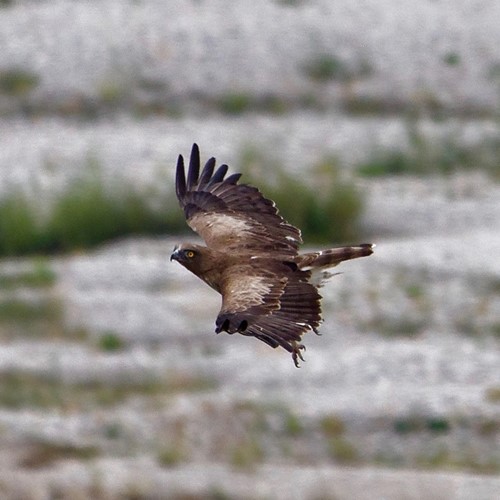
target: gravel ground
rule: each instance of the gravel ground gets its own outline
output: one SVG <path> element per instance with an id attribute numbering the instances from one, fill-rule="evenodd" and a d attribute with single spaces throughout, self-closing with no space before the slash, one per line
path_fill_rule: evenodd
<path id="1" fill-rule="evenodd" d="M 442 498 L 468 498 L 464 492 L 485 491 L 485 499 L 499 483 L 492 479 L 440 474 L 336 469 L 323 465 L 331 460 L 321 440 L 321 422 L 331 417 L 342 421 L 342 434 L 357 451 L 361 462 L 394 458 L 410 465 L 444 449 L 476 466 L 498 463 L 498 402 L 487 395 L 500 387 L 498 342 L 487 330 L 498 324 L 500 301 L 488 286 L 498 287 L 499 269 L 497 259 L 500 238 L 486 230 L 465 236 L 438 236 L 381 241 L 373 258 L 343 265 L 343 273 L 324 288 L 325 318 L 321 337 L 308 337 L 306 361 L 300 370 L 294 369 L 289 355 L 246 338 L 213 335 L 212 324 L 219 305 L 217 295 L 168 260 L 174 240 L 120 242 L 87 255 L 57 259 L 51 264 L 60 278 L 51 293 L 63 302 L 68 332 L 85 331 L 88 340 L 27 340 L 1 344 L 0 363 L 4 372 L 30 374 L 71 384 L 103 384 L 111 386 L 150 380 L 177 380 L 174 394 L 166 385 L 165 396 L 130 398 L 108 409 L 79 404 L 72 410 L 1 409 L 0 423 L 18 447 L 19 465 L 35 454 L 28 443 L 60 443 L 77 447 L 96 447 L 106 456 L 147 454 L 150 460 L 174 439 L 171 429 L 181 422 L 189 439 L 182 445 L 191 462 L 173 471 L 156 467 L 146 473 L 100 487 L 115 494 L 127 485 L 140 490 L 170 493 L 180 484 L 187 491 L 221 489 L 233 496 L 246 496 L 253 483 L 257 496 L 287 498 L 290 492 L 275 478 L 287 475 L 287 467 L 295 467 L 290 485 L 297 499 L 329 492 L 340 498 L 358 498 L 357 481 L 371 482 L 384 498 L 400 498 L 413 481 L 423 486 L 412 490 L 412 498 L 424 498 L 424 491 L 439 491 Z M 215 447 L 221 432 L 238 442 L 244 420 L 258 418 L 266 418 L 263 442 L 268 465 L 227 472 L 211 473 L 205 464 L 216 456 L 232 461 Z M 30 478 L 22 487 L 37 484 L 65 491 L 68 478 L 80 469 L 82 491 L 95 485 L 87 470 L 97 470 L 106 478 L 110 467 L 127 477 L 128 460 L 115 460 L 49 467 L 50 476 L 40 475 L 23 466 L 17 473 Z M 115 354 L 95 350 L 99 334 L 112 331 L 128 344 Z M 450 317 L 480 309 L 484 314 L 465 336 Z M 405 332 L 405 325 L 414 308 L 427 319 L 416 332 Z M 303 430 L 293 439 L 283 430 L 291 414 Z M 425 295 L 417 300 L 406 297 L 404 292 L 418 283 Z M 320 466 L 323 483 L 311 482 L 320 469 L 297 467 L 297 460 Z M 444 432 L 418 428 L 431 422 L 446 422 Z M 191 394 L 189 386 L 193 378 L 210 383 Z M 185 487 L 184 467 L 199 479 Z M 11 470 L 13 457 L 8 452 L 3 471 Z M 485 249 L 468 258 L 468 249 L 475 245 Z M 4 480 L 9 492 L 15 483 L 5 471 Z M 336 477 L 343 486 L 325 489 Z M 110 439 L 109 428 L 119 428 L 118 437 Z M 3 263 L 3 273 L 16 264 Z M 397 430 L 404 423 L 417 428 Z M 384 333 L 392 325 L 401 330 Z M 285 441 L 293 450 L 282 451 Z M 207 429 L 206 418 L 214 423 Z"/>
<path id="2" fill-rule="evenodd" d="M 184 99 L 194 95 L 212 97 L 231 91 L 247 92 L 253 95 L 275 94 L 294 99 L 309 96 L 339 99 L 345 88 L 340 77 L 329 85 L 312 84 L 303 68 L 319 54 L 332 55 L 356 75 L 348 91 L 355 95 L 407 102 L 419 98 L 442 102 L 445 106 L 484 109 L 498 108 L 498 59 L 500 6 L 496 0 L 468 1 L 414 2 L 410 0 L 354 0 L 346 4 L 321 0 L 296 2 L 295 7 L 280 1 L 260 0 L 250 3 L 240 0 L 230 2 L 183 0 L 168 3 L 156 0 L 77 2 L 69 0 L 57 0 L 49 2 L 16 2 L 11 8 L 3 8 L 0 20 L 0 68 L 20 67 L 39 75 L 40 81 L 30 100 L 35 103 L 60 105 L 67 110 L 78 105 L 78 98 L 101 99 L 113 91 L 123 98 L 134 94 L 137 101 Z M 2 108 L 15 110 L 16 102 L 4 102 Z"/>

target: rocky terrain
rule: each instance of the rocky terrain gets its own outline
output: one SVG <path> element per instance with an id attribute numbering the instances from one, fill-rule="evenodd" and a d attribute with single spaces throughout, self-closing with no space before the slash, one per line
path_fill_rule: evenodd
<path id="1" fill-rule="evenodd" d="M 254 339 L 212 332 L 220 297 L 168 258 L 175 243 L 195 235 L 128 238 L 65 255 L 3 258 L 0 262 L 0 497 L 9 499 L 100 498 L 176 498 L 495 499 L 500 488 L 500 201 L 499 169 L 498 2 L 351 2 L 339 6 L 326 1 L 234 1 L 158 1 L 39 2 L 19 0 L 0 6 L 0 199 L 21 189 L 45 212 L 71 181 L 96 164 L 106 185 L 124 181 L 166 203 L 173 195 L 173 166 L 178 153 L 187 155 L 193 141 L 198 141 L 204 158 L 213 155 L 236 170 L 248 149 L 278 163 L 306 184 L 315 176 L 314 165 L 331 156 L 364 196 L 359 236 L 378 244 L 373 257 L 345 263 L 322 290 L 325 320 L 319 336 L 306 336 L 305 362 L 296 370 L 288 353 L 272 349 Z M 359 165 L 386 151 L 426 150 L 438 142 L 447 151 L 474 151 L 476 164 L 451 172 L 440 170 L 372 177 L 359 174 Z M 318 54 L 331 57 L 327 66 L 314 66 Z M 5 74 L 16 75 L 17 86 L 6 86 Z M 408 119 L 407 109 L 418 109 L 416 122 Z"/>

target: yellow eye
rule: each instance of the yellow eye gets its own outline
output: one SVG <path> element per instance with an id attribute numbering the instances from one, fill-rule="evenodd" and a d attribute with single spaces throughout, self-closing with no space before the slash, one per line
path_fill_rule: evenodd
<path id="1" fill-rule="evenodd" d="M 193 258 L 195 254 L 192 250 L 189 250 L 186 252 L 186 256 L 189 258 Z"/>

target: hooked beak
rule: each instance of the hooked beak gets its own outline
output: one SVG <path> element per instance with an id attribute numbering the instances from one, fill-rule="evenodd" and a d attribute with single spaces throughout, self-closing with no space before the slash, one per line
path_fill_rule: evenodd
<path id="1" fill-rule="evenodd" d="M 178 246 L 175 246 L 173 252 L 170 257 L 170 261 L 174 260 L 179 261 L 179 255 Z"/>

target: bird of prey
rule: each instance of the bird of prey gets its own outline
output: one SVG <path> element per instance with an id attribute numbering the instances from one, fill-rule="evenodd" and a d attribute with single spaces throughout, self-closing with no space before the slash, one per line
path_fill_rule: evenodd
<path id="1" fill-rule="evenodd" d="M 302 335 L 310 330 L 316 333 L 322 320 L 319 288 L 332 274 L 328 270 L 343 261 L 373 254 L 373 244 L 362 244 L 300 254 L 298 250 L 302 240 L 300 230 L 291 225 L 280 216 L 274 202 L 264 197 L 258 189 L 252 186 L 238 183 L 241 174 L 226 175 L 229 167 L 224 164 L 215 169 L 216 158 L 209 158 L 200 174 L 200 155 L 198 146 L 193 144 L 186 178 L 183 156 L 179 154 L 176 172 L 176 194 L 189 226 L 201 236 L 207 246 L 190 243 L 183 243 L 175 247 L 171 257 L 197 276 L 222 295 L 222 306 L 216 320 L 216 332 L 238 333 L 255 337 L 274 348 L 280 346 L 292 354 L 293 362 L 298 367 L 305 347 L 301 342 Z"/>

